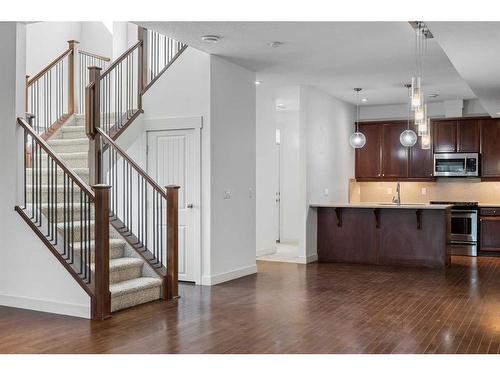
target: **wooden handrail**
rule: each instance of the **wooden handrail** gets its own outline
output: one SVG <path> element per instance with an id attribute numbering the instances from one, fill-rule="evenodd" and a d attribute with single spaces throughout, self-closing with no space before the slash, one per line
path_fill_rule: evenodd
<path id="1" fill-rule="evenodd" d="M 95 199 L 94 193 L 88 188 L 86 183 L 70 168 L 53 152 L 51 148 L 42 137 L 37 134 L 33 129 L 24 119 L 19 117 L 16 122 L 29 133 L 31 137 L 33 137 L 40 146 L 56 163 L 78 186 L 81 190 L 85 192 L 90 198 L 93 203 Z"/>
<path id="2" fill-rule="evenodd" d="M 160 193 L 163 198 L 167 199 L 167 195 L 164 188 L 163 190 L 159 184 L 155 181 L 135 162 L 116 144 L 114 140 L 110 137 L 100 128 L 96 128 L 96 132 L 100 134 L 105 140 L 108 145 L 116 150 L 118 154 L 132 166 L 140 176 L 144 178 L 158 193 Z"/>
<path id="3" fill-rule="evenodd" d="M 132 46 L 128 49 L 108 67 L 101 74 L 101 79 L 107 75 L 121 62 L 131 53 L 136 49 L 142 44 L 142 41 L 138 41 L 137 43 Z"/>
<path id="4" fill-rule="evenodd" d="M 73 50 L 74 49 L 70 48 L 64 52 L 60 55 L 48 65 L 41 71 L 27 81 L 27 87 L 31 86 L 31 85 L 39 79 L 58 63 L 67 56 L 71 54 Z"/>
<path id="5" fill-rule="evenodd" d="M 186 49 L 188 47 L 187 45 L 183 45 L 183 46 L 174 56 L 164 68 L 146 85 L 141 92 L 141 96 L 142 95 L 158 80 L 161 76 L 176 60 Z"/>
<path id="6" fill-rule="evenodd" d="M 91 57 L 108 62 L 112 60 L 108 57 L 103 56 L 93 53 L 82 50 L 79 50 L 79 53 L 87 56 Z"/>

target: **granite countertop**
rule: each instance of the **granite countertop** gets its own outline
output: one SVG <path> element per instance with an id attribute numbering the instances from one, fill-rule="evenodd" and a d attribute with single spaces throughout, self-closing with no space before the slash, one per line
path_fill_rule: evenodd
<path id="1" fill-rule="evenodd" d="M 338 204 L 321 204 L 311 203 L 309 207 L 343 208 L 373 208 L 386 209 L 384 208 L 393 209 L 426 209 L 443 210 L 448 209 L 452 207 L 452 205 L 437 204 L 419 203 L 410 203 L 398 205 L 391 203 L 360 203 Z"/>

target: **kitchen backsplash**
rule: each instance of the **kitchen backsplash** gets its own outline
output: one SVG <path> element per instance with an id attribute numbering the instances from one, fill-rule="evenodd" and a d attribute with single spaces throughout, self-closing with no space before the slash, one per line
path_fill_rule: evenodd
<path id="1" fill-rule="evenodd" d="M 500 182 L 482 182 L 478 179 L 440 179 L 435 182 L 401 182 L 401 201 L 404 203 L 427 203 L 430 201 L 477 201 L 481 203 L 500 203 Z M 391 202 L 396 192 L 396 182 L 357 182 L 353 179 L 349 181 L 349 191 L 350 203 L 369 202 Z"/>

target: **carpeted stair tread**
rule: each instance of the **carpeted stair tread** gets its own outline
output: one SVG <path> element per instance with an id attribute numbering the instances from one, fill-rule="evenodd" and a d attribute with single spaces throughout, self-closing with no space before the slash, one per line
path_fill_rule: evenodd
<path id="1" fill-rule="evenodd" d="M 162 285 L 161 279 L 157 278 L 147 277 L 142 277 L 138 278 L 124 281 L 110 285 L 110 290 L 112 297 L 117 297 L 126 294 L 136 292 L 147 289 L 159 287 Z"/>

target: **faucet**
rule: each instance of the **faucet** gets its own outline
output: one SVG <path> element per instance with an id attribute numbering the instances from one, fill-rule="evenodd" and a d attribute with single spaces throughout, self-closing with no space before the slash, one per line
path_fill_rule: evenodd
<path id="1" fill-rule="evenodd" d="M 396 192 L 397 196 L 393 196 L 392 201 L 394 203 L 398 205 L 398 206 L 401 205 L 401 190 L 400 183 L 398 180 L 396 188 Z"/>

